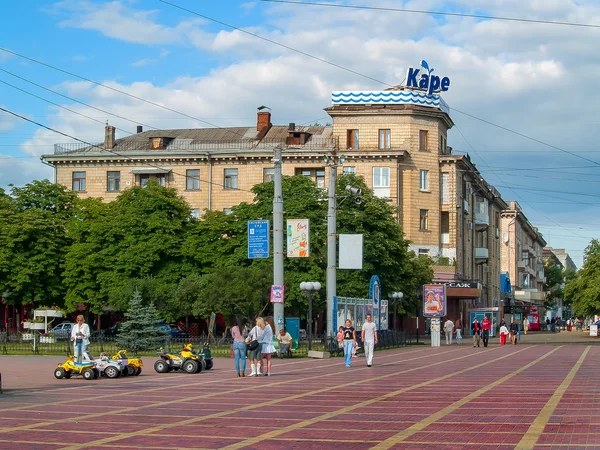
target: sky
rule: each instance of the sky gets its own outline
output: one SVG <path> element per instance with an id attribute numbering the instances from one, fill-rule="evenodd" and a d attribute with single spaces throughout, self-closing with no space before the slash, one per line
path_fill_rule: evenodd
<path id="1" fill-rule="evenodd" d="M 105 121 L 117 127 L 117 138 L 136 132 L 136 125 L 159 129 L 244 126 L 255 124 L 257 106 L 270 106 L 274 125 L 326 123 L 332 121 L 322 109 L 330 106 L 332 90 L 380 90 L 403 83 L 408 67 L 417 67 L 424 58 L 438 75 L 450 77 L 452 86 L 444 96 L 455 124 L 447 141 L 456 154 L 468 153 L 486 181 L 498 189 L 505 201 L 517 200 L 531 224 L 539 229 L 550 247 L 565 249 L 580 268 L 584 250 L 592 238 L 598 238 L 600 219 L 600 126 L 598 76 L 600 72 L 600 3 L 596 0 L 461 0 L 457 1 L 343 0 L 328 4 L 418 10 L 594 25 L 585 27 L 469 17 L 256 1 L 160 0 L 71 1 L 24 0 L 10 3 L 10 14 L 3 14 L 0 59 L 0 107 L 87 142 L 103 142 Z M 40 155 L 53 153 L 53 144 L 72 140 L 0 110 L 0 187 L 22 186 L 34 180 L 53 179 L 53 170 L 40 161 Z M 132 96 L 166 107 L 156 106 Z"/>

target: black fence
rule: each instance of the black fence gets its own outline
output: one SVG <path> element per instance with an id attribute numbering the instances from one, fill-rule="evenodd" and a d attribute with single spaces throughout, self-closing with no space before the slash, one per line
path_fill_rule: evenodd
<path id="1" fill-rule="evenodd" d="M 55 337 L 36 333 L 18 333 L 0 332 L 0 354 L 7 355 L 25 355 L 29 354 L 50 355 L 60 355 L 65 356 L 73 353 L 73 344 L 68 339 Z M 185 344 L 192 343 L 194 348 L 200 349 L 205 343 L 209 343 L 212 355 L 216 357 L 230 357 L 232 340 L 226 337 L 201 336 L 197 337 L 178 338 L 170 337 L 158 338 L 155 348 L 151 348 L 137 353 L 141 355 L 150 355 L 154 356 L 159 348 L 173 352 L 178 352 Z M 399 332 L 379 332 L 379 341 L 375 349 L 385 349 L 405 346 L 413 343 L 412 337 L 401 331 Z M 94 356 L 103 353 L 114 354 L 121 349 L 117 344 L 114 336 L 98 336 L 90 338 L 89 350 Z M 310 344 L 313 351 L 329 352 L 331 356 L 337 356 L 342 354 L 336 338 L 323 335 L 313 335 L 310 340 Z M 291 352 L 291 356 L 304 357 L 308 355 L 309 339 L 302 339 Z M 357 339 L 359 347 L 363 346 L 358 332 Z"/>

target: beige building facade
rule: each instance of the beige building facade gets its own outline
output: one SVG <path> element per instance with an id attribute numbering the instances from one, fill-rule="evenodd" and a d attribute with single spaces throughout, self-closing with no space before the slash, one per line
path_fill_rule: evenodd
<path id="1" fill-rule="evenodd" d="M 449 316 L 463 317 L 470 308 L 498 307 L 500 298 L 500 272 L 511 270 L 500 240 L 510 220 L 504 221 L 506 205 L 496 190 L 485 181 L 467 155 L 455 155 L 447 144 L 447 135 L 453 124 L 448 109 L 438 95 L 432 96 L 436 102 L 423 104 L 424 93 L 414 90 L 395 89 L 366 95 L 360 92 L 359 102 L 342 99 L 355 93 L 332 93 L 332 106 L 325 109 L 332 119 L 332 126 L 297 127 L 292 123 L 286 126 L 273 126 L 270 112 L 258 111 L 256 126 L 234 128 L 142 131 L 140 126 L 136 135 L 116 140 L 114 127 L 106 126 L 104 142 L 93 146 L 77 144 L 56 144 L 54 154 L 44 156 L 44 160 L 55 167 L 56 182 L 76 191 L 83 197 L 100 197 L 107 201 L 114 200 L 123 190 L 155 179 L 162 185 L 175 188 L 190 205 L 194 216 L 200 217 L 204 210 L 227 210 L 238 203 L 252 201 L 251 188 L 256 184 L 271 180 L 273 175 L 273 150 L 277 145 L 283 149 L 283 175 L 307 175 L 320 187 L 327 188 L 328 166 L 323 157 L 345 158 L 338 171 L 362 176 L 374 193 L 397 208 L 399 222 L 416 255 L 428 255 L 436 261 L 434 282 L 447 284 Z M 530 281 L 537 285 L 537 268 L 532 268 Z M 381 96 L 397 98 L 393 102 L 379 103 Z M 541 238 L 528 241 L 533 247 L 542 242 Z"/>

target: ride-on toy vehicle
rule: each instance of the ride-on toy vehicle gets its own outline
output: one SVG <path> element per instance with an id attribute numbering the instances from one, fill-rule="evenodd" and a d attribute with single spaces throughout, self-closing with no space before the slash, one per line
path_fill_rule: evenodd
<path id="1" fill-rule="evenodd" d="M 75 375 L 80 375 L 87 380 L 97 379 L 100 375 L 100 371 L 95 367 L 96 363 L 93 361 L 84 361 L 79 363 L 74 360 L 73 356 L 69 356 L 65 362 L 58 365 L 54 372 L 55 378 L 60 379 L 64 378 L 68 379 Z"/>
<path id="2" fill-rule="evenodd" d="M 171 353 L 161 350 L 158 353 L 160 359 L 155 362 L 154 367 L 156 372 L 161 373 L 182 370 L 188 373 L 198 373 L 205 369 L 207 365 L 201 353 L 200 356 L 192 351 L 192 344 L 185 344 L 180 354 Z"/>
<path id="3" fill-rule="evenodd" d="M 210 370 L 213 366 L 213 361 L 211 352 L 208 343 L 205 343 L 202 348 L 202 351 L 199 353 L 203 358 L 206 363 L 206 370 Z"/>
<path id="4" fill-rule="evenodd" d="M 127 357 L 127 350 L 119 350 L 116 354 L 112 356 L 112 360 L 115 360 L 121 363 L 129 376 L 140 375 L 142 371 L 143 362 L 141 358 L 133 357 Z"/>
<path id="5" fill-rule="evenodd" d="M 100 375 L 105 376 L 109 378 L 116 378 L 122 375 L 127 375 L 127 369 L 118 361 L 113 360 L 108 357 L 105 353 L 101 353 L 99 358 L 95 359 L 88 350 L 83 352 L 83 362 L 92 361 L 90 362 L 95 362 L 95 368 L 99 371 Z"/>

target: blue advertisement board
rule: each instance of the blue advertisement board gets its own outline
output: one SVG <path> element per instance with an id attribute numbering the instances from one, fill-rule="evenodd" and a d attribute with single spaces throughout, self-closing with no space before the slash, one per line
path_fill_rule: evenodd
<path id="1" fill-rule="evenodd" d="M 255 220 L 253 221 L 248 221 L 247 231 L 248 235 L 248 259 L 265 258 L 269 258 L 269 237 L 270 233 L 269 222 L 268 220 Z"/>

